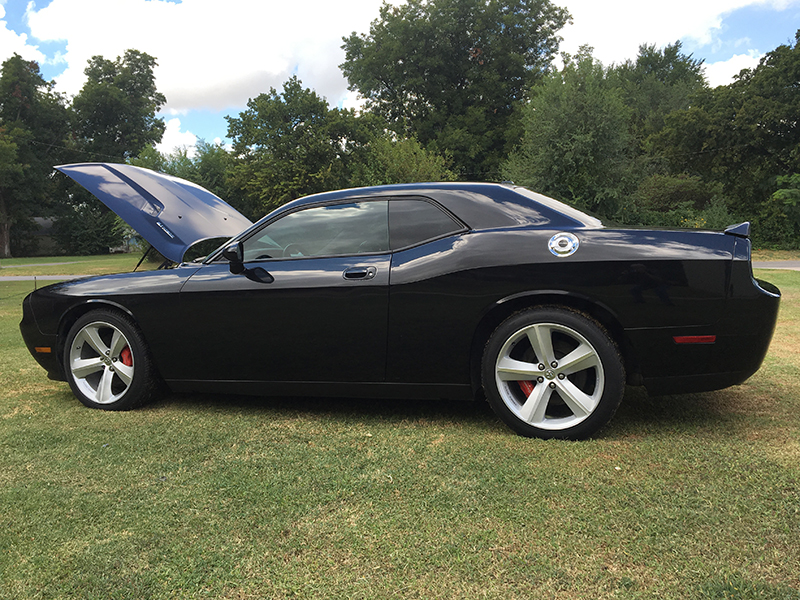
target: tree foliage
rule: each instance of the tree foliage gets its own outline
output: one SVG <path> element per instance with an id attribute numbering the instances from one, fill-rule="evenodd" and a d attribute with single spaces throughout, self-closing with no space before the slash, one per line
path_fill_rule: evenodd
<path id="1" fill-rule="evenodd" d="M 0 257 L 11 257 L 14 227 L 22 227 L 29 231 L 33 228 L 32 217 L 51 215 L 54 209 L 52 199 L 53 185 L 49 177 L 54 163 L 60 158 L 69 128 L 69 117 L 64 98 L 53 91 L 53 84 L 45 81 L 40 75 L 38 65 L 15 54 L 3 63 L 0 75 Z"/>
<path id="2" fill-rule="evenodd" d="M 703 62 L 681 52 L 682 42 L 678 41 L 661 49 L 653 45 L 641 45 L 635 61 L 629 60 L 610 69 L 609 75 L 614 81 L 614 85 L 620 88 L 623 100 L 630 110 L 630 131 L 636 146 L 635 151 L 640 154 L 645 152 L 648 138 L 662 129 L 667 115 L 674 111 L 689 108 L 691 95 L 706 88 L 705 78 L 702 71 Z"/>
<path id="3" fill-rule="evenodd" d="M 797 89 L 800 78 L 800 31 L 794 45 L 783 45 L 765 55 L 755 69 L 742 71 L 732 84 L 703 90 L 693 96 L 691 107 L 671 113 L 666 119 L 664 129 L 654 137 L 655 146 L 669 161 L 672 170 L 696 174 L 707 180 L 719 181 L 735 206 L 750 214 L 757 214 L 760 206 L 769 199 L 776 187 L 777 177 L 800 172 L 800 94 Z"/>
<path id="4" fill-rule="evenodd" d="M 612 84 L 606 69 L 591 56 L 591 49 L 584 47 L 576 57 L 565 56 L 564 68 L 547 76 L 543 82 L 532 90 L 533 97 L 524 110 L 524 138 L 518 150 L 513 153 L 505 165 L 504 175 L 512 181 L 610 218 L 617 216 L 630 189 L 630 164 L 629 111 L 623 101 L 620 89 Z"/>
<path id="5" fill-rule="evenodd" d="M 227 117 L 232 147 L 204 142 L 163 155 L 153 147 L 165 130 L 157 113 L 166 100 L 155 88 L 155 58 L 132 49 L 112 62 L 96 55 L 88 62 L 86 83 L 71 105 L 40 77 L 38 66 L 15 55 L 3 63 L 0 75 L 0 256 L 7 256 L 34 227 L 32 216 L 62 216 L 56 230 L 66 250 L 96 252 L 116 242 L 117 222 L 95 199 L 63 178 L 51 177 L 52 164 L 90 160 L 128 162 L 187 179 L 206 187 L 252 219 L 301 195 L 350 186 L 464 178 L 494 180 L 503 177 L 626 224 L 720 228 L 739 220 L 753 220 L 755 243 L 800 247 L 800 93 L 800 38 L 767 54 L 755 69 L 742 71 L 732 85 L 708 88 L 701 62 L 682 52 L 680 41 L 662 48 L 644 44 L 635 59 L 605 68 L 584 48 L 555 71 L 550 64 L 558 44 L 557 33 L 570 17 L 547 0 L 411 0 L 399 7 L 385 4 L 367 34 L 345 37 L 346 60 L 341 66 L 351 86 L 367 99 L 364 113 L 334 108 L 295 78 L 250 100 L 238 117 Z"/>
<path id="6" fill-rule="evenodd" d="M 137 155 L 145 148 L 161 141 L 165 128 L 164 120 L 155 115 L 166 102 L 165 96 L 156 90 L 154 71 L 156 59 L 136 50 L 127 50 L 124 55 L 113 61 L 94 55 L 85 70 L 88 79 L 73 101 L 73 107 L 76 117 L 76 132 L 82 143 L 84 151 L 95 160 L 109 162 L 120 162 Z"/>
<path id="7" fill-rule="evenodd" d="M 230 174 L 230 181 L 247 199 L 253 210 L 248 216 L 253 218 L 299 196 L 348 186 L 350 168 L 372 136 L 375 128 L 372 119 L 358 118 L 354 111 L 328 107 L 327 101 L 311 90 L 304 87 L 299 79 L 293 77 L 283 84 L 283 90 L 280 94 L 273 88 L 268 92 L 248 101 L 248 108 L 236 118 L 228 116 L 228 135 L 233 141 L 234 162 Z"/>
<path id="8" fill-rule="evenodd" d="M 82 161 L 123 162 L 149 149 L 154 151 L 153 145 L 161 140 L 165 129 L 164 121 L 155 115 L 167 100 L 156 88 L 154 72 L 156 60 L 147 54 L 131 49 L 112 61 L 100 56 L 92 56 L 85 71 L 87 80 L 73 100 L 75 149 Z M 55 238 L 65 251 L 76 254 L 106 253 L 109 248 L 120 244 L 123 230 L 118 219 L 104 205 L 73 182 L 60 178 L 59 184 L 64 188 L 66 199 L 54 228 Z"/>
<path id="9" fill-rule="evenodd" d="M 460 176 L 475 179 L 497 179 L 499 165 L 519 136 L 518 109 L 524 102 L 531 86 L 547 72 L 558 45 L 557 33 L 569 19 L 568 12 L 544 0 L 410 0 L 402 6 L 383 5 L 378 19 L 372 23 L 368 35 L 352 34 L 344 39 L 345 61 L 341 66 L 352 90 L 356 90 L 367 99 L 368 109 L 381 116 L 400 137 L 414 137 L 423 145 L 440 154 L 450 153 Z"/>
<path id="10" fill-rule="evenodd" d="M 456 181 L 456 174 L 449 169 L 447 158 L 427 150 L 415 139 L 394 139 L 390 136 L 379 136 L 370 143 L 362 162 L 356 164 L 352 181 L 353 185 L 364 186 L 437 181 Z"/>
<path id="11" fill-rule="evenodd" d="M 122 244 L 124 235 L 128 229 L 124 222 L 112 212 L 108 210 L 97 201 L 88 201 L 79 204 L 73 203 L 68 206 L 53 226 L 53 236 L 64 253 L 71 255 L 91 255 L 108 254 L 109 249 Z M 88 196 L 81 196 L 88 200 Z"/>

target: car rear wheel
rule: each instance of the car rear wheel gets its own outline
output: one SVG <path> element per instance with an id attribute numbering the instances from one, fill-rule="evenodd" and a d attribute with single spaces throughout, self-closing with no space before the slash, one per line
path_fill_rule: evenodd
<path id="1" fill-rule="evenodd" d="M 109 410 L 128 410 L 139 406 L 153 397 L 158 389 L 156 374 L 142 335 L 129 318 L 117 311 L 103 309 L 91 311 L 78 319 L 69 331 L 64 351 L 64 365 L 70 387 L 78 399 L 88 407 Z"/>
<path id="2" fill-rule="evenodd" d="M 482 364 L 483 385 L 490 404 L 498 417 L 519 434 L 530 437 L 568 439 L 582 439 L 593 435 L 611 419 L 623 397 L 625 376 L 621 358 L 616 345 L 601 325 L 584 314 L 561 307 L 541 307 L 514 314 L 498 326 L 485 347 Z"/>

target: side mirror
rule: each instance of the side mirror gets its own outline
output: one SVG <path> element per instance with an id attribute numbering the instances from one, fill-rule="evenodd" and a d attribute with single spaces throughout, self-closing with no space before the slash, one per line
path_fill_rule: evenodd
<path id="1" fill-rule="evenodd" d="M 229 269 L 232 274 L 240 274 L 245 271 L 243 256 L 243 247 L 242 242 L 238 242 L 231 244 L 223 249 L 222 256 L 229 261 Z"/>

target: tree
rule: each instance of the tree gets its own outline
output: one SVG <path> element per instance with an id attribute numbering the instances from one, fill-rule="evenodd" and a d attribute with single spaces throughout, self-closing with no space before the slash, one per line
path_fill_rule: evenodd
<path id="1" fill-rule="evenodd" d="M 629 112 L 622 99 L 620 90 L 609 81 L 606 69 L 591 57 L 591 48 L 583 47 L 577 57 L 566 56 L 563 70 L 550 75 L 532 91 L 533 97 L 524 110 L 523 122 L 525 131 L 522 143 L 504 165 L 504 174 L 508 179 L 605 217 L 621 217 L 620 212 L 631 191 Z"/>
<path id="2" fill-rule="evenodd" d="M 558 46 L 557 32 L 569 19 L 568 13 L 545 0 L 410 0 L 402 6 L 382 5 L 379 18 L 372 23 L 368 35 L 352 34 L 344 39 L 345 61 L 340 67 L 347 78 L 351 90 L 356 90 L 367 99 L 367 108 L 382 117 L 401 138 L 414 137 L 424 146 L 440 154 L 451 154 L 460 176 L 475 179 L 497 179 L 499 165 L 520 136 L 518 107 L 524 104 L 529 88 L 546 73 Z"/>
<path id="3" fill-rule="evenodd" d="M 135 50 L 127 50 L 124 56 L 113 61 L 97 56 L 91 58 L 85 71 L 87 81 L 73 101 L 76 141 L 81 157 L 85 160 L 122 163 L 149 150 L 151 158 L 158 154 L 152 146 L 162 139 L 165 128 L 163 120 L 155 115 L 166 99 L 156 88 L 153 70 L 156 65 L 155 58 Z M 62 248 L 74 254 L 104 253 L 121 242 L 123 229 L 118 219 L 104 205 L 73 182 L 61 178 L 61 183 L 67 191 L 68 198 L 55 225 L 54 234 Z"/>
<path id="4" fill-rule="evenodd" d="M 761 205 L 756 221 L 757 228 L 754 228 L 755 241 L 761 245 L 788 248 L 797 248 L 800 244 L 800 174 L 794 174 L 777 177 L 777 188 L 768 201 Z"/>
<path id="5" fill-rule="evenodd" d="M 800 172 L 800 95 L 797 90 L 797 83 L 800 79 L 800 30 L 793 45 L 782 45 L 765 55 L 755 69 L 742 71 L 731 85 L 698 91 L 692 98 L 691 106 L 667 115 L 664 129 L 653 139 L 654 147 L 668 159 L 673 172 L 685 172 L 701 176 L 704 180 L 720 182 L 737 210 L 747 216 L 757 215 L 776 189 L 778 177 Z"/>
<path id="6" fill-rule="evenodd" d="M 414 138 L 395 140 L 385 136 L 377 138 L 370 143 L 363 161 L 355 166 L 353 185 L 363 186 L 436 181 L 454 181 L 457 175 L 448 168 L 448 159 L 423 148 Z"/>
<path id="7" fill-rule="evenodd" d="M 355 116 L 355 111 L 329 108 L 326 100 L 303 86 L 298 77 L 292 77 L 284 85 L 280 94 L 273 88 L 268 92 L 248 101 L 248 108 L 236 118 L 228 116 L 228 135 L 233 141 L 233 163 L 229 172 L 229 182 L 242 193 L 249 209 L 245 214 L 251 218 L 258 218 L 266 212 L 288 201 L 304 195 L 348 186 L 352 165 L 363 153 L 366 144 L 375 134 L 376 127 L 372 119 Z"/>
<path id="8" fill-rule="evenodd" d="M 681 52 L 681 41 L 659 49 L 654 45 L 641 45 L 635 62 L 630 60 L 611 68 L 608 74 L 612 84 L 620 86 L 624 102 L 631 110 L 630 127 L 637 153 L 644 153 L 647 137 L 663 129 L 665 116 L 674 111 L 688 108 L 693 94 L 707 88 L 703 71 L 703 62 Z"/>
<path id="9" fill-rule="evenodd" d="M 73 101 L 73 106 L 76 116 L 76 132 L 89 159 L 109 162 L 121 162 L 140 153 L 143 148 L 161 141 L 165 128 L 164 120 L 156 117 L 156 113 L 166 102 L 165 96 L 157 91 L 153 71 L 157 63 L 155 58 L 133 49 L 125 51 L 124 57 L 111 61 L 99 56 L 92 57 L 85 71 L 88 79 Z"/>
<path id="10" fill-rule="evenodd" d="M 37 63 L 24 60 L 16 54 L 3 63 L 0 75 L 0 257 L 11 257 L 14 227 L 32 229 L 34 216 L 46 216 L 52 212 L 54 187 L 49 175 L 62 152 L 69 127 L 69 117 L 64 98 L 54 92 L 52 82 L 47 82 L 41 77 Z"/>

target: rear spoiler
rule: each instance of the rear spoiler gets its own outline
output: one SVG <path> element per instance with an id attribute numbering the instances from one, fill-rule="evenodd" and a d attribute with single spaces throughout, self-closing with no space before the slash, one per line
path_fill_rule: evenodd
<path id="1" fill-rule="evenodd" d="M 743 222 L 743 223 L 732 225 L 728 227 L 724 230 L 724 233 L 743 238 L 749 238 L 750 232 L 750 222 Z"/>

